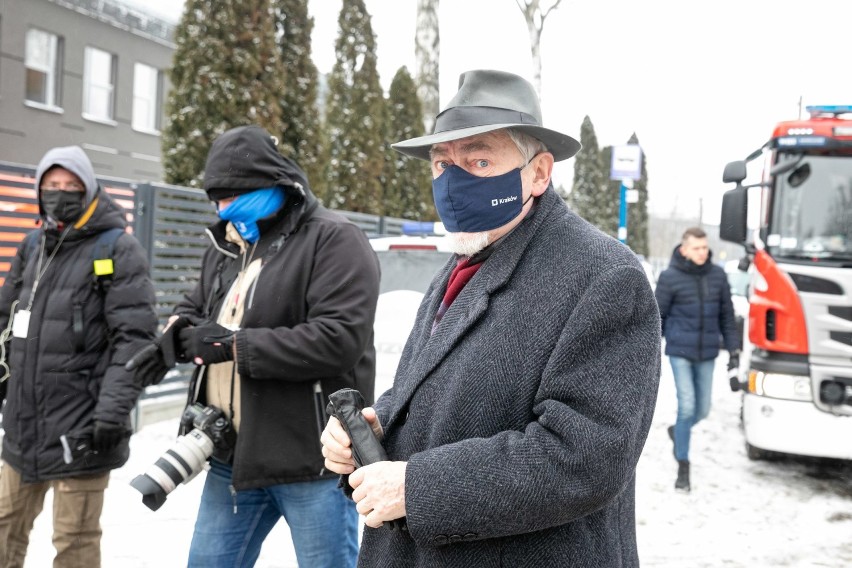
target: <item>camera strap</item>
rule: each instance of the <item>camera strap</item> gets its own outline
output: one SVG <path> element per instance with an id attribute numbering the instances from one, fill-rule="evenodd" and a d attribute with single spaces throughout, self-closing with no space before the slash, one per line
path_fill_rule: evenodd
<path id="1" fill-rule="evenodd" d="M 246 247 L 241 254 L 235 257 L 222 256 L 217 266 L 217 275 L 214 280 L 212 289 L 206 300 L 204 310 L 204 317 L 209 319 L 211 314 L 219 311 L 221 303 L 240 273 L 249 264 L 246 259 L 261 257 L 269 250 L 276 254 L 286 239 L 286 235 L 280 235 L 275 239 L 260 239 L 251 247 Z"/>

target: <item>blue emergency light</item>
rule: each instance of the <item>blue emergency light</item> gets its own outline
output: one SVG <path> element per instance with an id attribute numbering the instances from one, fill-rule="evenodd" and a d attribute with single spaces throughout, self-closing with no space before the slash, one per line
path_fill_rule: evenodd
<path id="1" fill-rule="evenodd" d="M 823 114 L 832 115 L 836 115 L 848 113 L 852 113 L 852 105 L 815 105 L 811 106 L 806 106 L 806 110 L 813 116 Z"/>
<path id="2" fill-rule="evenodd" d="M 402 223 L 401 230 L 403 235 L 416 236 L 438 236 L 447 234 L 442 222 L 429 222 L 407 221 Z"/>

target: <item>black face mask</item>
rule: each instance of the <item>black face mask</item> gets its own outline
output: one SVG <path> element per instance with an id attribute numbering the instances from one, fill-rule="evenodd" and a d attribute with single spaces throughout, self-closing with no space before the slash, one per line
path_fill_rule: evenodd
<path id="1" fill-rule="evenodd" d="M 57 191 L 42 191 L 41 196 L 42 206 L 46 214 L 56 220 L 63 223 L 70 223 L 77 220 L 83 212 L 85 192 Z"/>

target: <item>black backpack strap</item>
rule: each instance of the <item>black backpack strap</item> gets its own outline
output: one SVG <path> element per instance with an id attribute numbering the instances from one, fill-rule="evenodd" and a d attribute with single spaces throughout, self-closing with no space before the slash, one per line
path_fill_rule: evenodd
<path id="1" fill-rule="evenodd" d="M 114 272 L 114 264 L 113 260 L 115 244 L 119 237 L 125 232 L 123 228 L 115 227 L 101 232 L 97 235 L 95 243 L 91 250 L 91 256 L 93 271 L 93 276 L 95 285 L 102 294 L 106 294 L 111 285 Z"/>
<path id="2" fill-rule="evenodd" d="M 123 228 L 117 227 L 100 232 L 95 238 L 95 242 L 90 251 L 91 255 L 93 285 L 102 296 L 106 295 L 111 285 L 114 272 L 114 264 L 113 260 L 115 244 L 119 237 L 125 232 Z M 72 316 L 75 350 L 82 353 L 85 347 L 85 329 L 82 304 L 76 303 L 72 306 Z"/>

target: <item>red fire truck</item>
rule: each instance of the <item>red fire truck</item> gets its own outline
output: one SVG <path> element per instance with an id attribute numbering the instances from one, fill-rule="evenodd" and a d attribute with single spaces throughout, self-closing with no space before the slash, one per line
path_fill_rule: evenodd
<path id="1" fill-rule="evenodd" d="M 731 389 L 743 391 L 742 415 L 748 456 L 753 459 L 768 457 L 774 452 L 852 460 L 852 105 L 808 106 L 809 118 L 778 123 L 769 141 L 745 160 L 728 163 L 722 181 L 737 184 L 723 196 L 720 238 L 743 245 L 747 253 L 739 268 L 751 270 L 750 304 L 740 374 L 731 378 Z M 762 181 L 744 186 L 748 162 L 761 157 L 766 161 Z M 760 199 L 759 227 L 752 231 L 747 228 L 749 202 L 755 203 L 758 191 Z M 756 190 L 749 200 L 749 188 Z"/>

